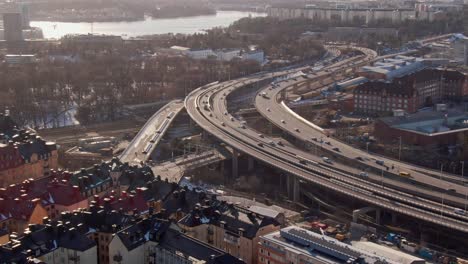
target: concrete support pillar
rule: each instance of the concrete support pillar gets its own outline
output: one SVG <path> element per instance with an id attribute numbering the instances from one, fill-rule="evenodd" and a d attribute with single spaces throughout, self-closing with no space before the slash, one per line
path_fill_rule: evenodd
<path id="1" fill-rule="evenodd" d="M 381 213 L 382 213 L 380 208 L 377 208 L 376 211 L 376 215 L 375 220 L 377 225 L 380 225 L 381 221 Z"/>
<path id="2" fill-rule="evenodd" d="M 391 219 L 392 225 L 396 225 L 397 221 L 397 214 L 394 212 L 392 212 L 392 221 Z"/>
<path id="3" fill-rule="evenodd" d="M 237 150 L 235 149 L 233 150 L 232 159 L 232 179 L 237 179 L 238 177 L 238 156 L 239 154 Z"/>
<path id="4" fill-rule="evenodd" d="M 248 158 L 248 172 L 252 172 L 254 169 L 254 158 L 250 156 Z"/>
<path id="5" fill-rule="evenodd" d="M 293 177 L 293 201 L 295 202 L 299 202 L 300 198 L 300 184 L 298 177 Z"/>
<path id="6" fill-rule="evenodd" d="M 290 199 L 294 202 L 299 202 L 300 190 L 299 180 L 296 176 L 288 174 L 287 177 L 287 190 L 289 199 Z"/>

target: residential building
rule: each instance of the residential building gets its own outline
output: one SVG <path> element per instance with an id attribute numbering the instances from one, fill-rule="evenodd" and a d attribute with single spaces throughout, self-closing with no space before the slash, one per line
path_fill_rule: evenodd
<path id="1" fill-rule="evenodd" d="M 15 232 L 19 233 L 26 229 L 30 224 L 41 224 L 44 217 L 47 217 L 47 211 L 41 203 L 41 199 L 37 198 L 30 199 L 27 195 L 28 194 L 24 194 L 19 197 L 14 198 L 6 197 L 0 197 L 0 228 L 5 229 L 10 232 Z"/>
<path id="2" fill-rule="evenodd" d="M 66 171 L 51 171 L 51 173 L 47 176 L 35 179 L 29 179 L 22 182 L 23 183 L 9 185 L 5 188 L 0 188 L 0 197 L 4 199 L 10 199 L 14 200 L 19 197 L 21 202 L 24 198 L 31 199 L 40 199 L 42 206 L 47 210 L 47 216 L 51 219 L 55 219 L 59 217 L 62 212 L 75 210 L 88 207 L 88 201 L 87 197 L 83 196 L 78 186 L 74 186 L 69 182 L 73 174 Z M 20 232 L 23 230 L 19 230 L 15 232 Z"/>
<path id="3" fill-rule="evenodd" d="M 179 225 L 186 234 L 209 244 L 245 261 L 246 263 L 251 264 L 257 263 L 257 249 L 260 236 L 280 229 L 280 224 L 274 219 L 268 216 L 260 215 L 246 209 L 234 206 L 225 202 L 206 198 L 203 202 L 199 204 L 188 214 L 178 222 Z"/>
<path id="4" fill-rule="evenodd" d="M 0 263 L 44 263 L 51 264 L 76 263 L 97 264 L 97 247 L 96 242 L 87 236 L 88 229 L 83 226 L 73 226 L 60 223 L 56 225 L 30 225 L 21 237 L 12 236 L 14 239 L 0 247 Z M 30 258 L 34 258 L 37 262 L 27 262 Z"/>
<path id="5" fill-rule="evenodd" d="M 16 125 L 9 115 L 0 114 L 0 155 L 0 183 L 0 187 L 21 182 L 27 179 L 41 177 L 53 169 L 57 169 L 58 165 L 58 158 L 57 147 L 55 143 L 46 141 L 37 135 L 34 130 L 18 129 Z"/>
<path id="6" fill-rule="evenodd" d="M 131 226 L 116 233 L 109 245 L 109 253 L 112 258 L 110 263 L 137 263 L 182 264 L 197 263 L 242 264 L 244 262 L 226 253 L 207 244 L 183 234 L 174 226 L 171 227 L 171 221 L 147 218 Z"/>
<path id="7" fill-rule="evenodd" d="M 4 39 L 8 42 L 15 42 L 22 41 L 24 40 L 22 32 L 22 24 L 23 22 L 20 13 L 4 13 L 3 15 L 4 35 Z"/>
<path id="8" fill-rule="evenodd" d="M 31 257 L 46 263 L 95 263 L 106 264 L 110 263 L 129 264 L 165 263 L 170 264 L 178 263 L 185 264 L 191 263 L 202 264 L 243 264 L 244 262 L 223 251 L 183 234 L 167 219 L 160 213 L 155 214 L 151 209 L 146 216 L 135 214 L 131 215 L 97 206 L 91 205 L 89 210 L 78 210 L 62 213 L 59 221 L 52 221 L 45 217 L 43 225 L 30 225 L 22 236 L 11 235 L 11 241 L 4 245 L 0 246 L 0 264 L 7 263 L 25 263 Z"/>
<path id="9" fill-rule="evenodd" d="M 324 7 L 309 5 L 303 8 L 271 7 L 267 9 L 268 16 L 283 19 L 305 18 L 317 21 L 351 22 L 360 22 L 368 24 L 374 23 L 383 20 L 390 21 L 395 24 L 397 24 L 409 20 L 419 19 L 426 20 L 435 19 L 431 16 L 417 18 L 416 10 L 408 8 L 401 8 L 397 9 L 389 8 L 350 8 L 328 7 Z M 431 14 L 435 12 L 430 12 Z"/>
<path id="10" fill-rule="evenodd" d="M 395 258 L 390 258 L 387 254 L 381 255 L 368 249 L 353 246 L 339 241 L 333 238 L 312 232 L 295 226 L 291 226 L 269 234 L 260 237 L 258 252 L 258 264 L 266 263 L 291 264 L 314 263 L 326 264 L 329 263 L 367 263 L 371 264 L 384 263 L 394 264 L 401 263 L 426 263 L 422 259 L 390 249 L 387 249 L 394 255 L 402 256 L 399 260 L 406 260 L 403 262 L 396 261 Z"/>

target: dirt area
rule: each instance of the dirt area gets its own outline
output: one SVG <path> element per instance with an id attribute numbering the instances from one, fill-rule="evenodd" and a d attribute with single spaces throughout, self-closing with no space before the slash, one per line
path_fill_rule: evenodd
<path id="1" fill-rule="evenodd" d="M 38 133 L 47 140 L 53 141 L 62 146 L 72 146 L 76 144 L 80 138 L 101 136 L 114 137 L 119 140 L 131 140 L 133 137 L 139 130 L 144 123 L 136 120 L 132 118 L 132 119 L 121 120 L 117 121 L 98 124 L 87 126 L 78 126 L 59 128 L 39 130 Z"/>

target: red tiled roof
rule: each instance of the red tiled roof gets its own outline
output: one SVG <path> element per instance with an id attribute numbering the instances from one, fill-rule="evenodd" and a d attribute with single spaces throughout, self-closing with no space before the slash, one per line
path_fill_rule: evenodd
<path id="1" fill-rule="evenodd" d="M 51 204 L 55 204 L 67 206 L 77 203 L 86 199 L 81 193 L 78 187 L 72 186 L 68 181 L 72 174 L 68 172 L 52 172 L 50 176 L 45 177 L 34 180 L 33 179 L 27 180 L 20 184 L 14 184 L 9 186 L 5 189 L 0 189 L 0 197 L 13 199 L 21 196 L 27 194 L 30 199 L 41 198 L 43 205 Z"/>
<path id="2" fill-rule="evenodd" d="M 40 203 L 40 199 L 30 199 L 25 193 L 22 197 L 18 198 L 0 198 L 0 214 L 8 218 L 12 218 L 17 220 L 21 220 L 28 221 L 37 205 Z"/>
<path id="3" fill-rule="evenodd" d="M 95 196 L 95 201 L 97 205 L 101 205 L 105 207 L 108 206 L 113 210 L 121 210 L 121 209 L 125 212 L 132 212 L 134 209 L 141 213 L 149 210 L 147 202 L 143 194 L 144 190 L 141 188 L 137 188 L 136 194 L 128 194 L 127 192 L 123 191 L 119 198 L 113 195 L 106 196 L 101 198 Z"/>

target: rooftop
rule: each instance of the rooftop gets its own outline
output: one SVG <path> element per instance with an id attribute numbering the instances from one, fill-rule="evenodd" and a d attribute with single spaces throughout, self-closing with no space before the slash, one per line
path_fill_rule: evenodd
<path id="1" fill-rule="evenodd" d="M 391 127 L 416 133 L 428 136 L 436 136 L 451 133 L 456 133 L 466 131 L 468 131 L 468 116 L 465 112 L 455 109 L 449 109 L 451 110 L 442 112 L 436 111 L 426 111 L 400 117 L 391 117 L 381 118 L 380 121 Z"/>

